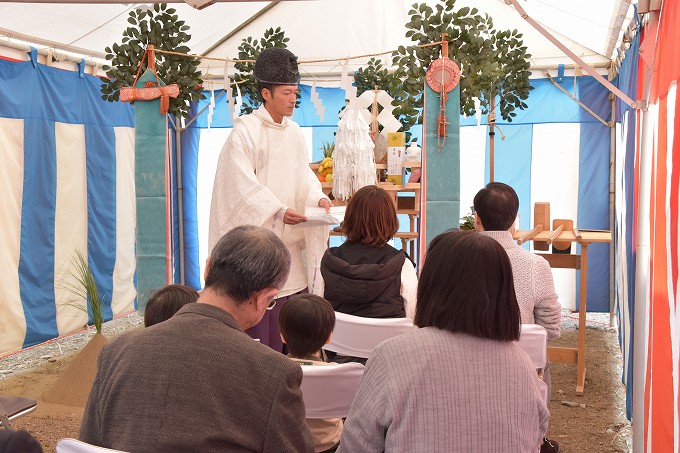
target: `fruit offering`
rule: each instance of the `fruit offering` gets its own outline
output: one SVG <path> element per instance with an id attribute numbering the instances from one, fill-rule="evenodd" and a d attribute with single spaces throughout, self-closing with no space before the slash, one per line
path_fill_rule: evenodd
<path id="1" fill-rule="evenodd" d="M 320 182 L 332 182 L 333 164 L 333 160 L 332 155 L 335 146 L 334 143 L 324 143 L 323 147 L 324 159 L 320 162 L 318 170 L 319 178 Z"/>

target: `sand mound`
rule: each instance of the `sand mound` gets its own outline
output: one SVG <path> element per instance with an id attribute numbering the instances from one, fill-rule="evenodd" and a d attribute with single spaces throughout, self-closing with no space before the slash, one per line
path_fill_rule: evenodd
<path id="1" fill-rule="evenodd" d="M 93 383 L 96 376 L 97 366 L 97 360 L 99 353 L 108 340 L 103 334 L 96 334 L 73 359 L 50 388 L 43 395 L 43 401 L 50 403 L 68 406 L 83 407 L 85 406 Z"/>

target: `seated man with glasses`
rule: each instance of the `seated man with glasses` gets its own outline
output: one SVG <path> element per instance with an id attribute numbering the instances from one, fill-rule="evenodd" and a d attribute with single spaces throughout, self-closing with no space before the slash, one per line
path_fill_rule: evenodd
<path id="1" fill-rule="evenodd" d="M 168 321 L 122 335 L 106 345 L 99 356 L 97 375 L 85 410 L 79 438 L 91 444 L 124 451 L 169 452 L 314 452 L 313 445 L 305 419 L 305 411 L 300 387 L 302 372 L 299 365 L 263 344 L 254 341 L 243 331 L 260 321 L 267 310 L 276 306 L 275 298 L 287 277 L 290 265 L 290 256 L 283 242 L 271 231 L 255 226 L 241 226 L 233 229 L 223 236 L 212 251 L 206 267 L 205 287 L 196 303 L 185 305 Z"/>

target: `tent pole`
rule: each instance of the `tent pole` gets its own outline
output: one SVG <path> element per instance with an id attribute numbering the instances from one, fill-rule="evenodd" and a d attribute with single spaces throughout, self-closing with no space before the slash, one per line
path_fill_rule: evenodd
<path id="1" fill-rule="evenodd" d="M 176 173 L 177 189 L 178 211 L 178 231 L 179 253 L 179 260 L 180 282 L 183 286 L 185 283 L 184 249 L 184 230 L 183 226 L 184 222 L 183 203 L 182 163 L 181 134 L 183 130 L 181 127 L 179 118 L 175 118 L 175 145 Z"/>
<path id="2" fill-rule="evenodd" d="M 610 93 L 609 97 L 611 105 L 610 136 L 609 171 L 609 230 L 614 232 L 615 228 L 615 205 L 616 151 L 616 97 Z M 614 252 L 615 248 L 614 241 L 609 242 L 609 286 L 610 308 L 610 327 L 614 327 L 616 316 L 616 303 L 614 295 Z M 612 80 L 614 76 L 613 68 L 609 68 L 609 79 Z"/>
<path id="3" fill-rule="evenodd" d="M 495 130 L 494 130 L 496 121 L 495 110 L 495 99 L 494 95 L 492 91 L 490 91 L 490 109 L 488 117 L 489 137 L 489 182 L 494 182 L 495 178 L 494 172 L 495 160 L 494 140 L 495 136 Z"/>

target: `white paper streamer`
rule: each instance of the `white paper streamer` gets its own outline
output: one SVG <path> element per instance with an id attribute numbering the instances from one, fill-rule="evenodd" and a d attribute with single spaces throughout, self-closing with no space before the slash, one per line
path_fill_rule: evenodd
<path id="1" fill-rule="evenodd" d="M 237 90 L 235 105 L 232 115 L 232 120 L 235 120 L 239 115 L 241 111 L 242 105 L 243 105 L 241 92 L 238 84 L 236 84 L 236 92 Z"/>
<path id="2" fill-rule="evenodd" d="M 215 102 L 214 82 L 211 79 L 210 84 L 210 97 L 208 107 L 207 121 L 207 125 L 208 129 L 210 129 L 213 118 Z"/>
<path id="3" fill-rule="evenodd" d="M 229 59 L 227 58 L 224 69 L 224 81 L 226 96 L 227 96 L 228 110 L 232 119 L 234 118 L 235 106 L 233 95 L 233 91 L 231 81 L 229 77 Z"/>
<path id="4" fill-rule="evenodd" d="M 310 100 L 314 106 L 317 114 L 322 122 L 324 121 L 324 117 L 325 109 L 320 98 L 316 89 L 316 81 L 314 81 L 311 88 Z"/>
<path id="5" fill-rule="evenodd" d="M 348 75 L 347 77 L 348 72 L 349 58 L 347 58 L 344 63 L 341 72 L 340 84 L 340 88 L 346 91 L 349 84 L 348 83 Z"/>
<path id="6" fill-rule="evenodd" d="M 376 172 L 373 148 L 374 144 L 370 137 L 368 124 L 361 113 L 361 109 L 355 102 L 354 107 L 351 103 L 346 109 L 338 125 L 335 150 L 333 154 L 333 193 L 336 198 L 346 200 L 362 187 L 376 184 Z"/>
<path id="7" fill-rule="evenodd" d="M 350 104 L 356 98 L 357 94 L 357 90 L 353 83 L 354 74 L 349 70 L 349 56 L 345 61 L 341 73 L 340 86 L 346 93 L 345 98 L 350 100 Z"/>

